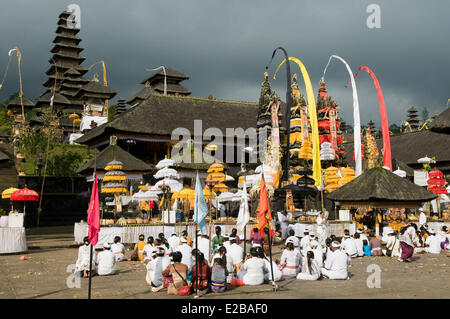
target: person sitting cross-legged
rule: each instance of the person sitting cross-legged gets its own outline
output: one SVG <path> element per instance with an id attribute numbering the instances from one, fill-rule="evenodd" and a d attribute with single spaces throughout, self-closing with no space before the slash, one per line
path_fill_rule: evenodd
<path id="1" fill-rule="evenodd" d="M 340 243 L 337 241 L 333 241 L 331 244 L 331 253 L 325 261 L 325 267 L 321 268 L 322 275 L 330 279 L 349 279 L 348 270 L 349 256 L 345 253 L 340 250 Z"/>

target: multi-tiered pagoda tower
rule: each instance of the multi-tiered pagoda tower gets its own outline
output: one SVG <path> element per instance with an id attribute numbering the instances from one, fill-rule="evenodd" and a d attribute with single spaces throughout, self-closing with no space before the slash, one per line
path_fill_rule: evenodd
<path id="1" fill-rule="evenodd" d="M 418 130 L 419 126 L 419 122 L 418 110 L 413 106 L 407 111 L 408 113 L 408 117 L 407 121 L 409 124 L 412 131 L 414 131 Z"/>
<path id="2" fill-rule="evenodd" d="M 319 135 L 319 142 L 321 145 L 325 142 L 331 143 L 331 147 L 334 152 L 336 158 L 332 161 L 327 161 L 333 164 L 344 165 L 343 161 L 344 149 L 342 143 L 342 133 L 340 130 L 340 122 L 338 119 L 338 107 L 337 103 L 327 96 L 327 93 L 324 80 L 320 79 L 320 86 L 317 101 L 317 112 Z M 324 164 L 325 167 L 330 165 Z"/>

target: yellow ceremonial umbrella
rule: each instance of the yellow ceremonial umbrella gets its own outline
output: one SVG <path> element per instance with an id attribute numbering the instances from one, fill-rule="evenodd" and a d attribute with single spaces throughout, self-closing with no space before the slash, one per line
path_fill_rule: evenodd
<path id="1" fill-rule="evenodd" d="M 330 184 L 326 186 L 325 185 L 325 189 L 327 192 L 331 192 L 339 188 L 341 188 L 339 187 L 341 186 L 336 183 L 332 183 L 334 184 Z"/>
<path id="2" fill-rule="evenodd" d="M 12 196 L 10 195 L 19 189 L 12 187 L 5 189 L 2 193 L 2 199 L 8 199 Z"/>
<path id="3" fill-rule="evenodd" d="M 222 172 L 224 169 L 224 165 L 220 163 L 219 163 L 215 162 L 217 163 L 212 164 L 207 171 L 207 173 L 215 173 Z"/>
<path id="4" fill-rule="evenodd" d="M 190 188 L 186 187 L 187 188 L 183 188 L 180 192 L 177 192 L 173 193 L 172 198 L 173 199 L 184 199 L 195 200 L 195 190 L 194 190 Z"/>
<path id="5" fill-rule="evenodd" d="M 341 179 L 340 176 L 336 175 L 326 175 L 324 178 L 324 182 L 327 186 L 327 184 L 331 184 L 336 183 Z"/>
<path id="6" fill-rule="evenodd" d="M 215 199 L 216 194 L 213 192 L 211 192 L 209 187 L 205 187 L 203 190 L 203 192 L 205 199 Z"/>
<path id="7" fill-rule="evenodd" d="M 149 189 L 154 185 L 149 185 L 148 183 L 144 185 L 140 185 L 139 184 L 138 189 L 145 191 L 151 190 Z"/>
<path id="8" fill-rule="evenodd" d="M 347 166 L 346 168 L 341 169 L 341 175 L 344 176 L 354 176 L 355 174 L 355 170 Z"/>
<path id="9" fill-rule="evenodd" d="M 339 185 L 342 186 L 355 179 L 355 177 L 353 176 L 343 176 L 338 182 Z"/>
<path id="10" fill-rule="evenodd" d="M 213 191 L 218 192 L 226 192 L 228 190 L 228 186 L 226 186 L 226 185 L 222 183 L 220 183 L 216 184 L 213 188 Z"/>
<path id="11" fill-rule="evenodd" d="M 207 176 L 206 181 L 215 181 L 219 182 L 227 180 L 226 179 L 226 174 L 225 174 L 222 172 L 213 172 Z"/>
<path id="12" fill-rule="evenodd" d="M 338 171 L 338 168 L 331 166 L 329 167 L 328 168 L 324 170 L 324 175 L 330 176 L 331 175 L 336 175 Z"/>
<path id="13" fill-rule="evenodd" d="M 73 119 L 79 119 L 79 115 L 75 113 L 73 113 L 69 115 L 69 119 L 75 120 Z"/>

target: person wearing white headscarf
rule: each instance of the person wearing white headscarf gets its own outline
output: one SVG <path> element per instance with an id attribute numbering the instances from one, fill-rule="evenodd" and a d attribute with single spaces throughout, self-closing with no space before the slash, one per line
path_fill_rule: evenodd
<path id="1" fill-rule="evenodd" d="M 326 260 L 325 265 L 321 270 L 322 275 L 330 279 L 343 279 L 341 280 L 349 279 L 348 270 L 349 256 L 345 253 L 340 250 L 340 243 L 334 240 L 331 244 L 331 248 L 332 252 Z"/>
<path id="2" fill-rule="evenodd" d="M 427 223 L 427 218 L 423 208 L 419 208 L 420 215 L 419 216 L 419 227 L 421 227 Z"/>
<path id="3" fill-rule="evenodd" d="M 98 264 L 97 271 L 98 275 L 113 275 L 115 272 L 115 261 L 116 263 L 115 254 L 109 249 L 111 248 L 110 244 L 104 242 L 103 247 L 103 251 L 98 254 L 97 260 Z"/>
<path id="4" fill-rule="evenodd" d="M 318 239 L 319 243 L 323 245 L 325 242 L 326 237 L 327 235 L 327 231 L 326 224 L 327 220 L 326 220 L 324 212 L 320 212 L 320 213 L 316 220 L 317 228 L 316 233 L 317 231 Z"/>
<path id="5" fill-rule="evenodd" d="M 393 230 L 389 230 L 387 234 L 388 238 L 386 242 L 386 247 L 385 251 L 384 248 L 382 251 L 385 256 L 388 256 L 388 251 L 390 251 L 390 257 L 400 257 L 401 253 L 400 245 L 400 241 L 395 235 Z"/>
<path id="6" fill-rule="evenodd" d="M 302 272 L 297 274 L 297 279 L 302 280 L 317 280 L 319 279 L 321 274 L 320 271 L 320 267 L 315 258 L 316 257 L 313 251 L 311 250 L 307 252 L 307 257 L 303 259 Z"/>
<path id="7" fill-rule="evenodd" d="M 356 258 L 358 255 L 357 247 L 355 242 L 354 240 L 350 235 L 348 229 L 344 230 L 344 236 L 342 240 L 341 246 L 341 250 L 342 250 L 346 253 L 352 258 Z"/>
<path id="8" fill-rule="evenodd" d="M 77 271 L 82 272 L 84 277 L 88 277 L 89 268 L 90 264 L 90 252 L 91 246 L 89 242 L 87 235 L 83 240 L 83 245 L 79 247 L 78 256 L 78 258 L 76 262 L 76 267 Z M 95 253 L 95 249 L 93 249 L 92 267 L 92 271 L 95 271 L 96 266 L 95 268 L 97 258 L 97 254 Z"/>
<path id="9" fill-rule="evenodd" d="M 428 253 L 436 254 L 440 254 L 441 250 L 441 247 L 439 237 L 436 236 L 433 230 L 429 230 L 429 235 L 426 240 L 425 245 L 426 246 L 425 251 Z"/>
<path id="10" fill-rule="evenodd" d="M 177 247 L 178 247 L 180 242 L 180 238 L 178 237 L 176 233 L 173 233 L 167 240 L 169 244 L 169 245 L 173 252 Z"/>

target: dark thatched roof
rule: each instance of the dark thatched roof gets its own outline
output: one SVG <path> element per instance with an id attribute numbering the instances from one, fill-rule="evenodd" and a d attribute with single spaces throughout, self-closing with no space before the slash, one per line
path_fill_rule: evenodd
<path id="1" fill-rule="evenodd" d="M 76 143 L 87 144 L 91 140 L 102 135 L 109 136 L 110 132 L 123 132 L 170 136 L 175 128 L 185 128 L 194 134 L 194 120 L 202 120 L 202 125 L 203 129 L 215 127 L 218 128 L 226 135 L 226 128 L 240 128 L 245 129 L 255 127 L 258 110 L 258 104 L 248 102 L 217 100 L 211 100 L 204 98 L 200 98 L 155 94 L 151 94 L 145 101 L 121 114 L 116 118 L 90 131 L 78 139 Z"/>
<path id="2" fill-rule="evenodd" d="M 9 160 L 10 158 L 9 156 L 1 151 L 0 152 L 0 161 Z"/>
<path id="3" fill-rule="evenodd" d="M 37 107 L 41 106 L 42 104 L 46 105 L 50 105 L 50 101 L 52 96 L 52 92 L 50 91 L 48 91 L 41 95 L 35 105 Z M 55 93 L 54 95 L 54 99 L 53 101 L 54 105 L 59 104 L 61 104 L 70 105 L 71 103 L 68 99 L 61 94 L 59 93 Z"/>
<path id="4" fill-rule="evenodd" d="M 175 94 L 175 93 L 183 95 L 187 95 L 191 94 L 191 91 L 179 84 L 175 84 L 167 83 L 167 92 Z M 164 92 L 164 83 L 160 82 L 152 86 L 152 87 L 154 90 L 159 92 L 162 93 Z"/>
<path id="5" fill-rule="evenodd" d="M 418 159 L 426 156 L 431 157 L 436 157 L 436 162 L 445 162 L 450 161 L 450 139 L 450 134 L 439 133 L 431 130 L 423 130 L 394 135 L 390 136 L 392 158 L 402 162 L 408 165 L 416 165 Z M 353 142 L 344 144 L 346 162 L 347 161 L 351 166 L 354 162 L 353 158 Z M 376 140 L 378 150 L 381 152 L 383 145 L 382 139 L 380 138 Z"/>
<path id="6" fill-rule="evenodd" d="M 21 109 L 21 104 L 20 97 L 16 96 L 18 97 L 14 97 L 8 104 L 7 108 L 20 107 Z M 30 108 L 34 107 L 35 104 L 29 99 L 23 96 L 22 99 L 22 103 L 23 101 L 24 108 Z"/>
<path id="7" fill-rule="evenodd" d="M 174 161 L 174 167 L 179 168 L 191 169 L 206 170 L 217 160 L 214 157 L 206 153 L 202 152 L 202 150 L 194 147 L 186 148 L 186 150 L 190 150 L 191 153 L 189 157 L 189 154 L 185 160 L 184 155 L 183 149 L 175 155 L 170 158 Z M 197 158 L 201 158 L 203 160 L 199 163 L 196 163 L 195 160 Z M 222 163 L 225 169 L 229 168 L 227 164 Z"/>
<path id="8" fill-rule="evenodd" d="M 103 171 L 107 164 L 113 160 L 117 160 L 123 163 L 123 171 L 133 171 L 148 172 L 154 169 L 153 165 L 148 164 L 137 158 L 132 155 L 116 145 L 110 145 L 103 150 L 97 154 L 96 159 L 92 158 L 77 170 L 77 173 L 84 175 L 90 174 L 93 170 L 96 162 L 96 169 Z"/>
<path id="9" fill-rule="evenodd" d="M 171 78 L 179 80 L 184 80 L 189 79 L 189 76 L 166 66 L 165 66 L 166 78 L 169 79 Z M 141 80 L 141 84 L 145 84 L 147 81 L 151 83 L 154 79 L 162 77 L 163 80 L 164 78 L 164 71 L 161 69 L 153 74 L 142 81 Z"/>
<path id="10" fill-rule="evenodd" d="M 150 87 L 144 87 L 144 88 L 134 95 L 127 100 L 126 103 L 131 105 L 132 103 L 133 105 L 136 100 L 142 101 L 147 99 L 150 95 L 150 94 L 154 94 L 157 92 Z"/>
<path id="11" fill-rule="evenodd" d="M 106 96 L 110 99 L 116 95 L 116 92 L 108 87 L 106 87 L 102 84 L 101 84 L 97 81 L 91 81 L 85 85 L 80 89 L 76 95 L 77 96 L 79 97 L 85 93 L 90 93 L 101 94 Z"/>
<path id="12" fill-rule="evenodd" d="M 374 207 L 395 207 L 398 205 L 420 205 L 421 202 L 429 201 L 435 199 L 436 195 L 422 187 L 415 184 L 404 178 L 398 176 L 381 167 L 376 167 L 365 172 L 357 178 L 338 189 L 328 194 L 327 198 L 342 204 L 354 203 L 356 207 L 357 203 L 363 203 L 370 204 Z"/>
<path id="13" fill-rule="evenodd" d="M 450 132 L 450 108 L 448 108 L 442 112 L 433 120 L 431 125 L 430 130 L 437 132 L 440 132 L 449 134 Z"/>

